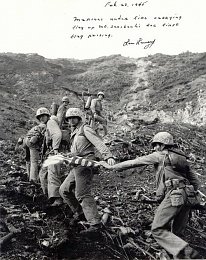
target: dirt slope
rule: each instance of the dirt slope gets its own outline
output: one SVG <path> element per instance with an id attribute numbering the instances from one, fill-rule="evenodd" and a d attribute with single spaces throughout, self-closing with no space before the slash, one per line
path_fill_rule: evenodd
<path id="1" fill-rule="evenodd" d="M 24 133 L 36 123 L 34 117 L 36 109 L 41 106 L 49 107 L 53 101 L 60 103 L 61 97 L 66 94 L 70 97 L 71 106 L 82 106 L 81 93 L 89 88 L 90 92 L 95 94 L 97 90 L 103 90 L 106 94 L 104 105 L 107 117 L 113 111 L 114 118 L 108 122 L 109 134 L 105 139 L 105 143 L 109 146 L 119 161 L 134 158 L 151 152 L 149 144 L 153 135 L 161 130 L 171 132 L 174 136 L 179 148 L 189 156 L 192 168 L 195 170 L 201 181 L 200 191 L 206 194 L 206 183 L 205 116 L 206 106 L 205 72 L 206 54 L 183 53 L 177 56 L 167 56 L 160 54 L 138 59 L 131 59 L 117 55 L 85 61 L 65 59 L 50 60 L 35 54 L 10 54 L 0 54 L 0 95 L 1 103 L 0 126 L 0 167 L 1 171 L 0 190 L 1 195 L 0 200 L 1 260 L 28 259 L 49 259 L 54 260 L 77 259 L 87 260 L 92 259 L 163 259 L 164 252 L 155 242 L 151 235 L 150 228 L 155 209 L 158 205 L 154 201 L 154 182 L 155 178 L 151 167 L 127 170 L 123 172 L 109 172 L 102 170 L 95 178 L 93 193 L 97 201 L 99 212 L 103 215 L 106 208 L 110 209 L 111 213 L 103 231 L 96 237 L 85 237 L 79 233 L 87 223 L 82 223 L 74 228 L 70 226 L 71 211 L 65 205 L 54 209 L 43 195 L 40 188 L 28 182 L 26 175 L 25 164 L 21 147 L 15 147 L 17 138 Z M 197 249 L 206 259 L 205 210 L 193 210 L 184 239 Z M 69 170 L 62 166 L 63 179 Z M 137 197 L 143 186 L 144 196 Z M 205 205 L 205 199 L 202 199 L 202 205 Z M 4 239 L 9 233 L 11 237 Z"/>
<path id="2" fill-rule="evenodd" d="M 0 139 L 14 139 L 19 135 L 25 133 L 25 129 L 29 129 L 33 123 L 35 112 L 39 106 L 45 106 L 49 108 L 52 102 L 60 103 L 63 95 L 69 95 L 71 102 L 71 106 L 78 106 L 82 107 L 81 93 L 88 90 L 95 95 L 98 90 L 103 90 L 106 94 L 104 106 L 107 114 L 112 113 L 118 118 L 118 115 L 124 112 L 123 107 L 127 104 L 127 110 L 141 118 L 148 111 L 147 117 L 155 117 L 159 119 L 163 122 L 180 122 L 191 123 L 201 125 L 205 124 L 206 98 L 205 78 L 206 72 L 206 57 L 205 53 L 197 54 L 187 52 L 176 56 L 170 56 L 158 54 L 144 58 L 135 59 L 123 57 L 120 55 L 116 55 L 90 60 L 58 59 L 55 60 L 47 59 L 36 54 L 16 54 L 8 53 L 0 54 L 0 89 L 1 111 L 0 121 L 1 129 Z"/>

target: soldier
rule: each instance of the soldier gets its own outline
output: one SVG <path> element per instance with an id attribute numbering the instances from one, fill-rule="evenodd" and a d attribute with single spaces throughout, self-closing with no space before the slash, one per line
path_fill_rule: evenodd
<path id="1" fill-rule="evenodd" d="M 103 103 L 101 103 L 104 98 L 104 93 L 101 91 L 97 93 L 97 98 L 91 100 L 91 104 L 90 108 L 92 113 L 93 118 L 91 124 L 91 126 L 95 129 L 96 127 L 95 122 L 96 122 L 100 123 L 103 127 L 104 131 L 104 136 L 108 135 L 107 134 L 107 121 L 102 114 L 102 109 L 103 111 L 102 104 Z"/>
<path id="2" fill-rule="evenodd" d="M 63 202 L 61 197 L 59 193 L 59 188 L 62 182 L 61 181 L 60 164 L 56 164 L 58 165 L 51 165 L 47 167 L 42 167 L 39 173 L 40 180 L 42 189 L 44 194 L 49 196 L 48 197 L 51 202 L 52 200 L 52 206 L 60 206 Z M 60 129 L 58 124 L 58 120 L 56 116 L 52 115 L 48 121 L 47 122 L 47 126 L 45 135 L 46 139 L 47 150 L 47 154 L 55 154 L 55 155 L 62 151 L 61 143 L 62 137 L 62 133 Z"/>
<path id="3" fill-rule="evenodd" d="M 65 115 L 68 108 L 69 102 L 69 98 L 66 96 L 65 95 L 62 99 L 62 103 L 59 107 L 57 112 L 57 116 L 59 124 L 60 129 L 63 129 L 64 125 Z"/>
<path id="4" fill-rule="evenodd" d="M 77 222 L 83 220 L 87 220 L 91 227 L 84 232 L 96 232 L 101 228 L 101 224 L 100 217 L 98 213 L 97 206 L 95 201 L 91 194 L 93 176 L 94 174 L 93 168 L 84 166 L 78 165 L 71 170 L 66 178 L 62 184 L 60 188 L 60 193 L 65 203 L 70 207 L 74 214 L 74 218 L 73 220 Z M 98 151 L 102 154 L 103 158 L 107 161 L 109 165 L 113 165 L 115 162 L 113 156 L 107 147 L 98 136 L 93 128 L 86 124 L 82 123 L 83 115 L 79 108 L 69 108 L 66 113 L 66 118 L 71 126 L 71 156 L 78 156 L 92 160 L 95 160 L 95 156 L 94 149 L 96 147 Z M 73 190 L 75 186 L 75 195 Z"/>
<path id="5" fill-rule="evenodd" d="M 38 163 L 40 158 L 40 154 L 43 143 L 44 137 L 46 130 L 46 124 L 50 116 L 49 110 L 43 107 L 44 108 L 39 108 L 36 113 L 36 117 L 40 123 L 39 125 L 35 126 L 31 129 L 30 129 L 26 135 L 25 140 L 25 144 L 28 148 L 29 146 L 30 156 L 30 173 L 29 180 L 34 182 L 38 182 L 39 178 L 39 174 Z"/>
<path id="6" fill-rule="evenodd" d="M 157 192 L 156 190 L 157 197 L 161 203 L 160 204 L 155 215 L 152 225 L 152 232 L 153 236 L 160 246 L 161 246 L 171 254 L 176 259 L 195 259 L 200 258 L 199 253 L 188 245 L 188 243 L 178 236 L 181 236 L 187 224 L 191 206 L 188 206 L 189 194 L 193 194 L 194 198 L 199 184 L 197 177 L 190 169 L 185 156 L 178 151 L 172 149 L 174 145 L 173 136 L 167 132 L 160 132 L 154 136 L 152 143 L 155 152 L 146 156 L 138 157 L 135 159 L 126 161 L 110 166 L 103 162 L 102 165 L 109 169 L 114 169 L 119 170 L 141 166 L 146 165 L 154 165 L 156 172 L 156 184 Z M 172 231 L 168 230 L 168 225 L 172 220 Z"/>

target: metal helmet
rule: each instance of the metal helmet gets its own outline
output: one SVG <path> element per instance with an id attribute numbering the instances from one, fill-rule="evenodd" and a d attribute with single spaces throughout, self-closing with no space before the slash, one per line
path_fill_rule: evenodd
<path id="1" fill-rule="evenodd" d="M 50 116 L 50 113 L 48 109 L 44 107 L 42 107 L 38 109 L 36 113 L 36 117 L 39 121 L 39 116 L 44 115 Z"/>
<path id="2" fill-rule="evenodd" d="M 69 98 L 66 96 L 65 95 L 62 99 L 62 102 L 69 102 Z"/>
<path id="3" fill-rule="evenodd" d="M 174 142 L 173 137 L 170 133 L 166 132 L 160 132 L 158 133 L 153 137 L 152 144 L 157 143 L 161 143 L 167 145 L 174 145 Z"/>
<path id="4" fill-rule="evenodd" d="M 73 117 L 79 117 L 82 121 L 83 115 L 82 111 L 78 108 L 69 108 L 67 111 L 65 116 L 67 119 Z"/>
<path id="5" fill-rule="evenodd" d="M 105 96 L 104 92 L 100 91 L 96 94 L 98 95 L 96 96 L 103 95 L 103 98 Z"/>

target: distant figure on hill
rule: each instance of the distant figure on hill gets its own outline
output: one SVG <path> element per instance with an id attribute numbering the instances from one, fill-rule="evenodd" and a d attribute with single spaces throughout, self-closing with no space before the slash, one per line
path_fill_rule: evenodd
<path id="1" fill-rule="evenodd" d="M 102 109 L 103 111 L 102 104 L 103 103 L 101 103 L 104 98 L 105 94 L 101 91 L 97 93 L 97 98 L 91 100 L 91 106 L 90 106 L 92 113 L 91 127 L 93 127 L 95 130 L 97 127 L 96 123 L 100 123 L 103 127 L 104 132 L 104 136 L 108 135 L 107 134 L 107 121 L 102 114 Z"/>
<path id="2" fill-rule="evenodd" d="M 178 99 L 180 94 L 180 88 L 177 88 L 176 95 L 177 100 Z"/>
<path id="3" fill-rule="evenodd" d="M 127 102 L 124 106 L 124 108 L 123 108 L 126 113 L 127 113 Z"/>
<path id="4" fill-rule="evenodd" d="M 57 112 L 57 116 L 60 129 L 64 128 L 64 123 L 66 112 L 68 108 L 69 102 L 69 98 L 66 96 L 65 95 L 62 99 L 62 103 L 59 107 Z"/>
<path id="5" fill-rule="evenodd" d="M 167 102 L 170 102 L 171 101 L 170 94 L 167 94 Z"/>

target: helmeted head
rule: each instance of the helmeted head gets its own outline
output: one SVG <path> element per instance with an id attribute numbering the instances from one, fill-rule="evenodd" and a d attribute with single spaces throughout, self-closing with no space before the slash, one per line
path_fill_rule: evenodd
<path id="1" fill-rule="evenodd" d="M 173 146 L 174 144 L 173 136 L 170 133 L 166 132 L 160 132 L 158 133 L 153 137 L 152 144 L 154 146 L 157 144 L 162 144 L 168 146 Z"/>
<path id="2" fill-rule="evenodd" d="M 36 112 L 36 117 L 39 121 L 40 119 L 40 117 L 45 116 L 47 116 L 49 118 L 50 117 L 50 113 L 48 109 L 44 107 L 39 108 Z"/>
<path id="3" fill-rule="evenodd" d="M 81 122 L 83 118 L 83 115 L 82 111 L 78 108 L 69 108 L 66 113 L 65 118 L 68 123 L 69 121 L 69 123 L 72 127 L 76 127 L 79 123 L 80 122 Z"/>
<path id="4" fill-rule="evenodd" d="M 65 117 L 67 120 L 73 117 L 77 117 L 81 120 L 83 119 L 83 115 L 82 111 L 78 108 L 69 108 L 66 113 Z"/>
<path id="5" fill-rule="evenodd" d="M 65 95 L 62 99 L 63 106 L 67 108 L 67 107 L 69 103 L 69 98 L 66 96 Z"/>
<path id="6" fill-rule="evenodd" d="M 101 95 L 103 99 L 105 96 L 104 92 L 100 91 L 97 93 L 97 97 L 99 97 Z"/>

